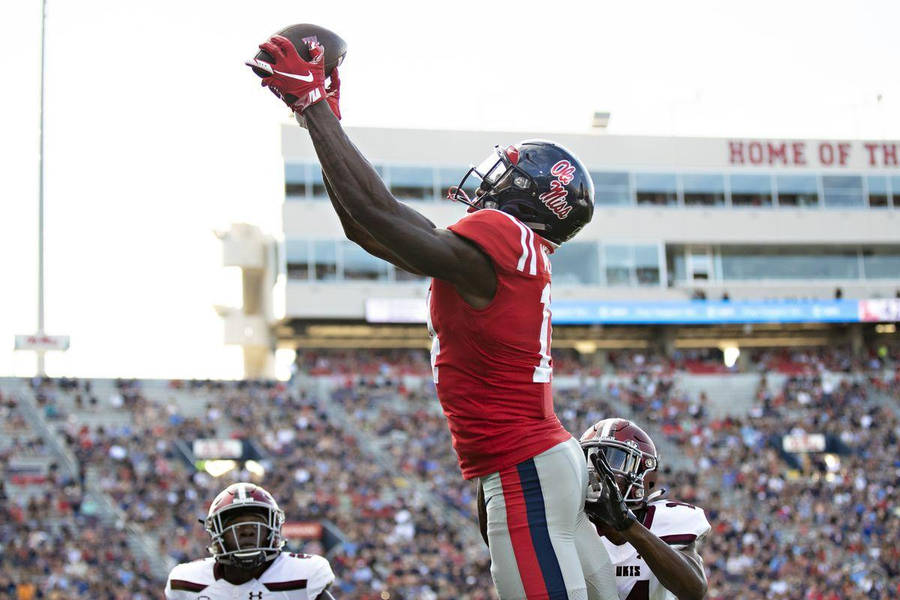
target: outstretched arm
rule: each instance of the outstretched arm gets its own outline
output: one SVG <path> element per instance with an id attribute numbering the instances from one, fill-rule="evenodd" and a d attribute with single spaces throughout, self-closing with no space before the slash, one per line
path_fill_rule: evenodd
<path id="1" fill-rule="evenodd" d="M 335 113 L 339 83 L 334 82 L 332 91 L 325 87 L 324 50 L 314 42 L 310 42 L 310 61 L 302 59 L 289 39 L 276 34 L 259 46 L 272 57 L 272 64 L 255 58 L 247 62 L 249 66 L 262 69 L 270 74 L 261 81 L 303 117 L 325 175 L 332 187 L 332 199 L 379 245 L 411 270 L 450 282 L 468 303 L 478 308 L 486 307 L 493 298 L 497 284 L 491 261 L 475 244 L 447 230 L 437 228 L 424 216 L 394 198 L 371 165 L 352 143 L 343 130 Z"/>
<path id="2" fill-rule="evenodd" d="M 327 193 L 342 225 L 345 234 L 348 239 L 356 243 L 372 255 L 387 261 L 408 272 L 418 275 L 425 275 L 408 264 L 376 240 L 351 217 L 343 207 L 328 179 L 323 172 L 323 182 Z"/>
<path id="3" fill-rule="evenodd" d="M 390 193 L 374 169 L 351 142 L 326 103 L 318 102 L 304 111 L 308 129 L 324 172 L 346 214 L 354 221 L 375 241 L 414 271 L 451 282 L 473 304 L 487 304 L 493 297 L 496 287 L 496 280 L 490 260 L 475 245 L 447 230 L 437 228 L 421 214 L 396 200 Z"/>

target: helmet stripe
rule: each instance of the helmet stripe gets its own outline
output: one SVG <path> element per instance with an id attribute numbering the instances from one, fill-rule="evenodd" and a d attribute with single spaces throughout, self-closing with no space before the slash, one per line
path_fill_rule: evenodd
<path id="1" fill-rule="evenodd" d="M 610 437 L 610 430 L 615 420 L 613 419 L 608 419 L 604 424 L 602 429 L 600 433 L 600 438 L 606 437 Z"/>

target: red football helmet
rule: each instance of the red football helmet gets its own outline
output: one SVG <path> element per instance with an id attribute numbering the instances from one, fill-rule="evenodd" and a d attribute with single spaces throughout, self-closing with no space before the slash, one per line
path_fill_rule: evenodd
<path id="1" fill-rule="evenodd" d="M 282 536 L 282 527 L 285 520 L 285 515 L 271 494 L 261 487 L 251 483 L 235 483 L 230 485 L 215 498 L 210 506 L 207 517 L 204 521 L 204 527 L 212 538 L 212 542 L 208 549 L 219 563 L 238 567 L 242 569 L 254 569 L 277 557 L 285 542 Z M 238 527 L 256 526 L 256 534 L 253 543 L 241 542 Z M 230 523 L 235 516 L 249 513 L 262 515 L 266 522 L 248 522 Z M 232 533 L 226 538 L 228 531 Z"/>
<path id="2" fill-rule="evenodd" d="M 596 423 L 581 436 L 580 443 L 585 452 L 589 470 L 595 470 L 594 462 L 596 453 L 602 453 L 615 475 L 624 500 L 633 509 L 644 507 L 656 484 L 658 461 L 658 454 L 654 443 L 647 433 L 630 420 L 618 418 L 607 418 Z"/>

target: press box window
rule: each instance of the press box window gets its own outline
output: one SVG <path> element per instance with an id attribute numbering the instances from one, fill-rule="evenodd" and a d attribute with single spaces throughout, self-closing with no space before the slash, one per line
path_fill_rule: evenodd
<path id="1" fill-rule="evenodd" d="M 658 247 L 654 245 L 642 245 L 634 247 L 634 256 L 635 272 L 638 285 L 658 285 L 660 282 L 660 273 L 659 254 Z"/>
<path id="2" fill-rule="evenodd" d="M 324 185 L 322 171 L 318 166 L 314 167 L 311 166 L 309 170 L 309 180 L 308 178 L 311 194 L 314 199 L 327 199 L 327 192 Z"/>
<path id="3" fill-rule="evenodd" d="M 595 197 L 595 205 L 630 205 L 632 202 L 630 185 L 628 173 L 616 172 L 591 172 L 590 175 L 594 185 Z"/>
<path id="4" fill-rule="evenodd" d="M 705 174 L 682 174 L 684 202 L 685 206 L 719 206 L 724 205 L 725 194 L 724 179 L 723 175 Z"/>
<path id="5" fill-rule="evenodd" d="M 828 175 L 823 175 L 822 180 L 825 206 L 829 208 L 834 208 L 863 207 L 865 204 L 862 185 L 862 177 L 858 176 L 848 176 L 842 175 L 838 176 Z"/>
<path id="6" fill-rule="evenodd" d="M 900 247 L 889 247 L 863 249 L 864 270 L 866 279 L 900 279 Z"/>
<path id="7" fill-rule="evenodd" d="M 673 174 L 650 174 L 642 173 L 635 176 L 637 204 L 642 205 L 673 206 L 677 205 L 678 201 L 676 176 Z"/>
<path id="8" fill-rule="evenodd" d="M 309 244 L 308 240 L 289 240 L 285 240 L 285 251 L 287 275 L 288 279 L 299 280 L 308 280 L 311 272 L 309 262 L 310 257 Z"/>
<path id="9" fill-rule="evenodd" d="M 829 247 L 805 246 L 777 246 L 767 247 L 725 246 L 720 249 L 723 275 L 724 280 L 779 280 L 828 279 L 859 279 L 859 263 L 856 250 Z"/>
<path id="10" fill-rule="evenodd" d="M 604 247 L 605 269 L 607 284 L 611 286 L 631 284 L 631 272 L 632 264 L 631 247 L 623 245 L 609 245 Z"/>
<path id="11" fill-rule="evenodd" d="M 599 283 L 599 263 L 598 248 L 596 242 L 568 242 L 557 249 L 552 256 L 553 280 L 554 285 L 590 285 Z"/>
<path id="12" fill-rule="evenodd" d="M 391 166 L 389 170 L 391 192 L 398 200 L 434 200 L 434 183 L 433 168 L 426 167 Z"/>
<path id="13" fill-rule="evenodd" d="M 886 208 L 890 205 L 887 186 L 887 178 L 883 176 L 868 176 L 867 181 L 869 206 L 876 208 Z"/>
<path id="14" fill-rule="evenodd" d="M 790 176 L 786 175 L 777 177 L 776 181 L 778 198 L 779 205 L 784 206 L 806 207 L 818 205 L 818 188 L 817 181 L 815 176 Z"/>
<path id="15" fill-rule="evenodd" d="M 734 206 L 748 206 L 767 207 L 772 205 L 772 183 L 770 175 L 746 175 L 739 174 L 730 176 L 730 185 L 732 204 Z"/>
<path id="16" fill-rule="evenodd" d="M 332 240 L 318 240 L 313 243 L 313 257 L 314 273 L 316 281 L 333 281 L 337 279 L 336 243 Z"/>
<path id="17" fill-rule="evenodd" d="M 287 200 L 303 200 L 307 199 L 307 195 L 308 185 L 307 185 L 309 165 L 305 164 L 285 163 L 285 196 Z"/>
<path id="18" fill-rule="evenodd" d="M 388 280 L 388 263 L 369 254 L 355 243 L 345 240 L 342 243 L 343 280 L 358 280 L 381 281 Z"/>

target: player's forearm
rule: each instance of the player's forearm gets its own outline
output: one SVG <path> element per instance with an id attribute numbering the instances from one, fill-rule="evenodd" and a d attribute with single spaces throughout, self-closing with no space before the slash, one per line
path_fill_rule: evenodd
<path id="1" fill-rule="evenodd" d="M 323 174 L 323 181 L 326 192 L 338 217 L 347 238 L 356 243 L 372 254 L 380 256 L 377 251 L 383 247 L 363 228 L 352 218 L 342 204 L 339 197 L 330 182 L 327 176 Z"/>
<path id="2" fill-rule="evenodd" d="M 681 600 L 699 600 L 705 597 L 707 584 L 702 567 L 652 533 L 638 522 L 634 522 L 628 529 L 620 532 L 630 544 L 634 546 L 663 586 L 677 596 Z"/>
<path id="3" fill-rule="evenodd" d="M 323 182 L 328 196 L 342 225 L 345 234 L 348 239 L 356 243 L 370 254 L 389 262 L 408 272 L 419 275 L 423 274 L 403 260 L 378 241 L 352 218 L 343 206 L 338 195 L 333 188 L 327 176 L 323 176 Z"/>
<path id="4" fill-rule="evenodd" d="M 348 138 L 326 102 L 320 102 L 311 106 L 304 112 L 309 132 L 323 170 L 336 191 L 340 203 L 353 218 L 377 239 L 381 238 L 385 230 L 391 229 L 391 221 L 398 218 L 417 224 L 424 228 L 434 228 L 433 223 L 415 211 L 398 202 L 391 194 L 375 170 Z"/>

